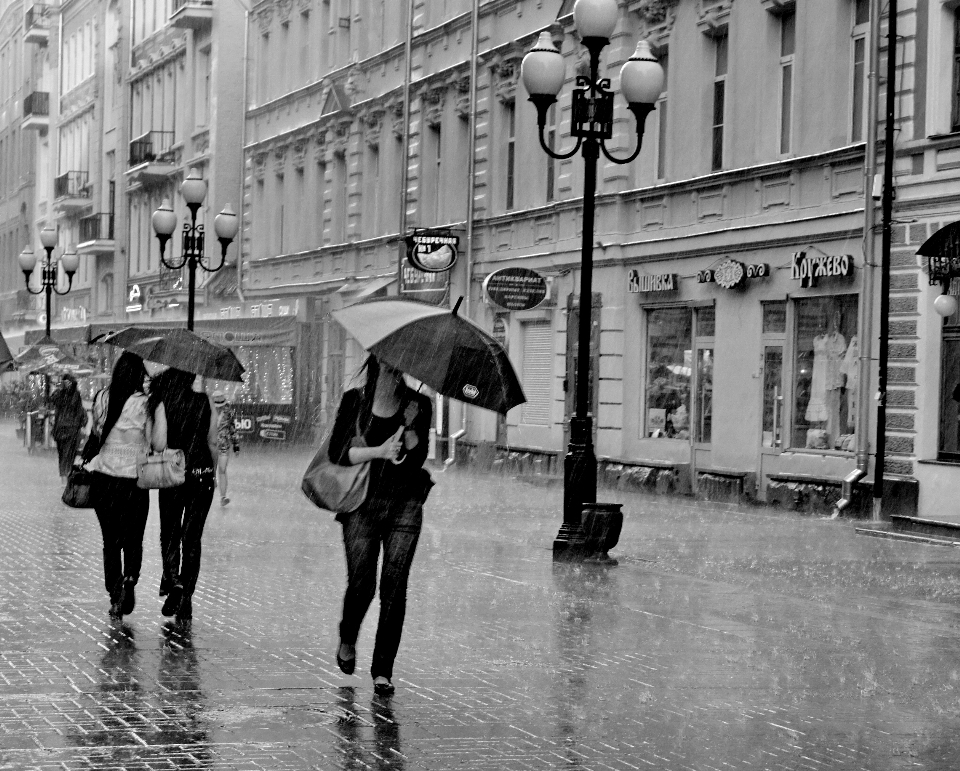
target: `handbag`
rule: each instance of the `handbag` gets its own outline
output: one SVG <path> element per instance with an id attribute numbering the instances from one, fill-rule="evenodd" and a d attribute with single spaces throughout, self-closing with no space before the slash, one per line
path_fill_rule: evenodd
<path id="1" fill-rule="evenodd" d="M 301 490 L 308 499 L 319 508 L 339 514 L 346 514 L 357 510 L 365 502 L 369 484 L 370 461 L 345 467 L 330 460 L 329 450 L 332 433 L 332 428 L 321 444 L 320 448 L 306 469 L 301 484 Z M 358 415 L 357 436 L 361 436 Z"/>
<path id="2" fill-rule="evenodd" d="M 174 449 L 168 448 L 159 452 L 142 452 L 138 457 L 136 465 L 137 471 L 137 487 L 143 489 L 161 489 L 178 486 L 184 483 L 186 475 L 186 465 L 184 453 L 181 449 Z"/>
<path id="3" fill-rule="evenodd" d="M 67 484 L 62 495 L 62 502 L 72 508 L 93 508 L 93 473 L 80 465 L 74 465 L 67 479 Z"/>

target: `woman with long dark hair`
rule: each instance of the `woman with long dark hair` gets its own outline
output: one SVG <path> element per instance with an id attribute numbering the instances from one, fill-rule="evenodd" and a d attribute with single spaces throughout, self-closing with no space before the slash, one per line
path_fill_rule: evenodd
<path id="1" fill-rule="evenodd" d="M 338 409 L 329 449 L 331 461 L 344 465 L 371 462 L 368 495 L 359 510 L 337 516 L 342 525 L 347 567 L 347 586 L 344 598 L 337 662 L 342 671 L 352 675 L 356 661 L 356 644 L 360 626 L 377 589 L 376 572 L 381 546 L 384 554 L 380 578 L 380 612 L 370 672 L 376 694 L 387 695 L 393 692 L 393 664 L 399 648 L 405 614 L 408 578 L 422 525 L 423 505 L 433 481 L 423 467 L 427 454 L 432 411 L 430 399 L 406 386 L 403 373 L 370 355 L 364 365 L 365 386 L 345 392 Z"/>
<path id="2" fill-rule="evenodd" d="M 140 576 L 143 538 L 149 509 L 149 491 L 137 487 L 137 457 L 148 448 L 152 425 L 147 410 L 147 398 L 143 391 L 146 374 L 142 358 L 132 353 L 124 351 L 115 365 L 109 387 L 100 392 L 94 406 L 94 429 L 101 438 L 99 454 L 90 461 L 87 468 L 95 473 L 93 486 L 94 506 L 102 533 L 105 587 L 110 597 L 110 615 L 117 618 L 132 612 L 135 605 L 134 588 Z"/>
<path id="3" fill-rule="evenodd" d="M 183 485 L 159 490 L 161 555 L 164 566 L 159 595 L 167 597 L 161 611 L 164 616 L 175 616 L 180 622 L 192 619 L 192 599 L 200 570 L 201 540 L 206 519 L 212 502 L 215 484 L 215 459 L 218 453 L 217 418 L 209 397 L 192 389 L 196 375 L 170 367 L 152 380 L 149 399 L 149 412 L 154 421 L 153 448 L 158 452 L 168 448 L 184 450 L 186 465 L 186 477 Z"/>
<path id="4" fill-rule="evenodd" d="M 52 434 L 58 448 L 59 472 L 62 484 L 66 485 L 68 476 L 78 453 L 81 432 L 87 421 L 87 416 L 75 378 L 69 373 L 63 375 L 59 386 L 51 396 L 51 403 L 55 412 Z"/>

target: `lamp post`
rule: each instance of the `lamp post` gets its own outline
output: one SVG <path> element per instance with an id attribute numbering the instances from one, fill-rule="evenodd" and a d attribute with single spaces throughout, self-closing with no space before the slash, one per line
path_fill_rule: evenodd
<path id="1" fill-rule="evenodd" d="M 535 45 L 522 61 L 521 78 L 531 100 L 537 108 L 540 143 L 545 153 L 556 159 L 570 158 L 582 149 L 584 178 L 577 372 L 575 416 L 571 419 L 568 450 L 564 465 L 564 520 L 554 544 L 555 559 L 574 554 L 582 538 L 581 519 L 584 503 L 595 502 L 597 494 L 597 469 L 592 437 L 593 419 L 589 410 L 590 344 L 592 307 L 592 262 L 597 162 L 601 151 L 609 161 L 620 164 L 632 162 L 640 153 L 645 120 L 662 91 L 664 74 L 646 41 L 642 41 L 620 71 L 620 87 L 636 120 L 637 142 L 635 150 L 626 158 L 616 158 L 607 149 L 604 142 L 613 136 L 613 96 L 609 80 L 599 76 L 600 53 L 609 42 L 619 16 L 617 0 L 576 0 L 573 11 L 577 31 L 590 56 L 590 76 L 578 75 L 572 97 L 571 135 L 577 138 L 575 146 L 567 152 L 554 152 L 546 142 L 545 131 L 548 110 L 556 101 L 565 79 L 563 60 L 548 32 L 542 32 Z"/>
<path id="2" fill-rule="evenodd" d="M 177 219 L 169 199 L 163 199 L 161 206 L 152 214 L 152 224 L 160 244 L 160 258 L 163 265 L 171 270 L 179 270 L 187 265 L 189 274 L 188 293 L 188 311 L 187 328 L 193 331 L 194 325 L 196 268 L 199 267 L 208 272 L 215 272 L 221 269 L 225 263 L 227 248 L 238 232 L 239 222 L 229 202 L 215 218 L 214 229 L 221 246 L 221 260 L 215 267 L 206 260 L 204 252 L 204 226 L 196 224 L 197 214 L 207 193 L 207 183 L 202 178 L 197 168 L 192 168 L 179 189 L 191 213 L 191 221 L 184 223 L 182 233 L 182 253 L 179 261 L 169 260 L 164 256 L 166 243 L 172 236 L 177 224 Z"/>
<path id="3" fill-rule="evenodd" d="M 41 286 L 36 291 L 30 287 L 30 278 L 37 264 L 37 258 L 31 245 L 27 245 L 19 256 L 19 264 L 23 272 L 27 291 L 35 295 L 46 293 L 46 313 L 45 334 L 48 339 L 51 334 L 51 294 L 65 295 L 71 290 L 73 277 L 79 266 L 79 256 L 74 252 L 66 252 L 59 258 L 59 264 L 66 274 L 68 281 L 67 288 L 62 291 L 57 288 L 59 273 L 57 261 L 53 260 L 52 254 L 58 240 L 57 230 L 47 224 L 40 232 L 40 241 L 47 255 L 41 266 Z"/>

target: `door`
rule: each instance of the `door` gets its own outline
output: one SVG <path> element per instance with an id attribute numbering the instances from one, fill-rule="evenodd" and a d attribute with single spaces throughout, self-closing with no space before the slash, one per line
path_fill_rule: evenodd
<path id="1" fill-rule="evenodd" d="M 765 344 L 763 349 L 762 404 L 762 421 L 761 448 L 762 452 L 779 452 L 783 446 L 783 344 Z"/>

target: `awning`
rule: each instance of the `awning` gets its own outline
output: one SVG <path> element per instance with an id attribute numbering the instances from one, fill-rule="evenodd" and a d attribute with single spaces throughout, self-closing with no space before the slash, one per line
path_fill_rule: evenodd
<path id="1" fill-rule="evenodd" d="M 338 294 L 343 294 L 350 303 L 356 302 L 368 297 L 381 290 L 397 282 L 397 276 L 393 275 L 352 282 L 337 290 Z"/>

